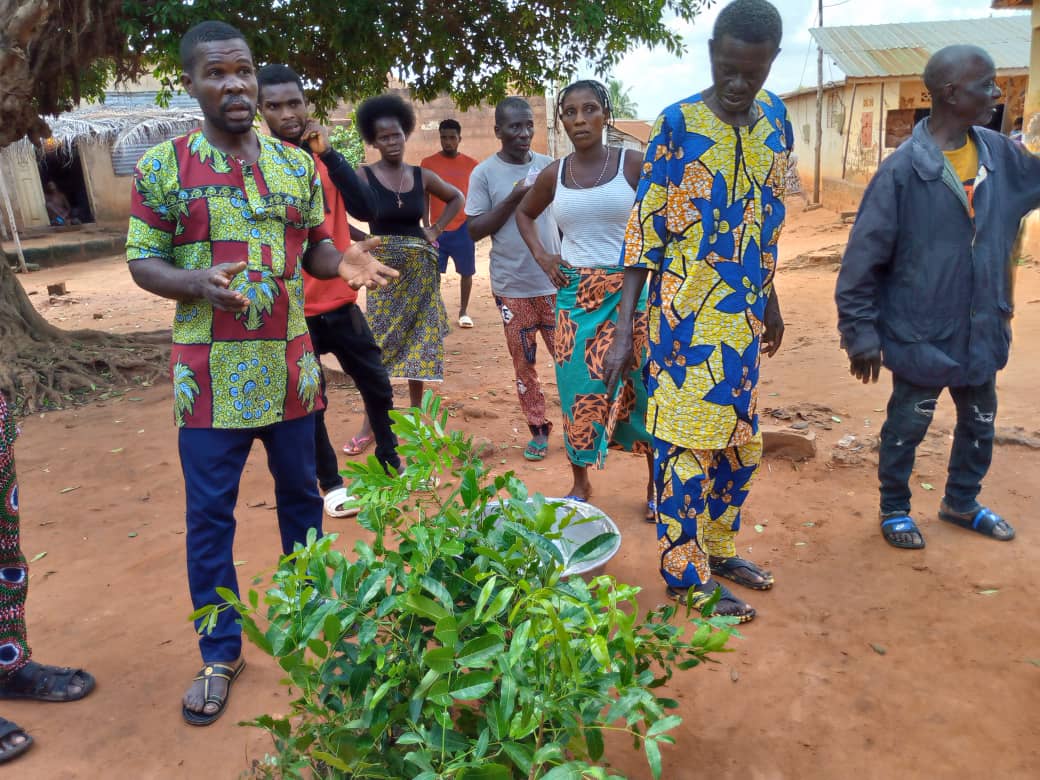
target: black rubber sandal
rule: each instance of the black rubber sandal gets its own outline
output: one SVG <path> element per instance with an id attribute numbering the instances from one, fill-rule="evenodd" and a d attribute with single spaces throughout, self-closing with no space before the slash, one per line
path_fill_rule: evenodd
<path id="1" fill-rule="evenodd" d="M 754 619 L 757 613 L 750 605 L 737 599 L 731 591 L 721 584 L 717 584 L 717 588 L 721 593 L 720 597 L 714 606 L 712 616 L 738 617 L 739 624 L 747 623 Z M 668 595 L 678 601 L 689 604 L 693 609 L 698 609 L 714 594 L 711 592 L 699 591 L 692 589 L 667 586 Z"/>
<path id="2" fill-rule="evenodd" d="M 206 726 L 211 724 L 221 717 L 224 712 L 231 693 L 232 685 L 244 668 L 246 664 L 244 660 L 236 667 L 220 663 L 207 664 L 193 680 L 197 681 L 202 680 L 204 684 L 203 689 L 204 704 L 218 704 L 218 709 L 212 713 L 206 713 L 202 711 L 193 711 L 182 705 L 182 715 L 186 723 L 195 726 Z M 222 697 L 210 693 L 210 684 L 213 678 L 220 678 L 227 681 L 227 687 Z"/>
<path id="3" fill-rule="evenodd" d="M 909 515 L 901 515 L 883 519 L 881 523 L 881 531 L 884 538 L 890 545 L 902 549 L 923 549 L 925 545 L 923 534 Z M 896 539 L 898 534 L 916 534 L 919 541 L 915 542 L 906 542 Z"/>
<path id="4" fill-rule="evenodd" d="M 8 676 L 0 682 L 0 699 L 25 699 L 54 702 L 67 702 L 82 699 L 94 689 L 96 682 L 93 676 L 81 669 L 45 665 L 31 661 L 22 668 Z M 78 694 L 69 694 L 69 685 L 75 682 L 83 689 Z"/>
<path id="5" fill-rule="evenodd" d="M 710 570 L 714 575 L 728 579 L 742 586 L 755 590 L 762 591 L 771 589 L 775 581 L 772 573 L 763 569 L 756 564 L 738 556 L 723 558 L 712 556 L 709 558 Z M 753 578 L 751 574 L 757 575 L 759 579 Z"/>
<path id="6" fill-rule="evenodd" d="M 657 505 L 654 500 L 647 501 L 646 510 L 644 517 L 645 522 L 651 524 L 657 524 Z"/>
<path id="7" fill-rule="evenodd" d="M 1007 521 L 991 510 L 985 507 L 980 507 L 978 511 L 972 515 L 965 515 L 952 512 L 943 503 L 938 514 L 941 520 L 995 539 L 999 541 L 1011 541 L 1015 536 L 1015 530 Z M 1002 526 L 1008 530 L 1006 535 L 995 534 L 994 531 Z"/>
<path id="8" fill-rule="evenodd" d="M 0 717 L 0 763 L 4 763 L 13 759 L 30 749 L 34 743 L 33 738 L 20 727 L 16 724 Z M 10 736 L 18 734 L 24 736 L 26 740 L 19 744 L 7 747 L 4 747 L 4 740 Z"/>

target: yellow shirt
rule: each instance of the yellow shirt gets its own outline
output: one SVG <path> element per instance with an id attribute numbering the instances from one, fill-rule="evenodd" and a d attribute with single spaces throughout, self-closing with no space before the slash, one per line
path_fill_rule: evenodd
<path id="1" fill-rule="evenodd" d="M 959 179 L 963 183 L 969 206 L 969 212 L 973 215 L 973 194 L 974 184 L 979 165 L 978 150 L 972 138 L 969 134 L 965 144 L 958 149 L 950 151 L 943 151 L 944 155 L 950 163 Z"/>

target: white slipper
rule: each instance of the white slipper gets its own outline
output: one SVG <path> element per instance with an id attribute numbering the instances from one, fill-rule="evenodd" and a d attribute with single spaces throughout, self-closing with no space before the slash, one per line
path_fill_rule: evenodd
<path id="1" fill-rule="evenodd" d="M 468 329 L 474 327 L 474 322 L 469 315 L 463 315 L 458 319 L 458 324 L 460 328 Z"/>
<path id="2" fill-rule="evenodd" d="M 339 487 L 327 493 L 324 498 L 324 506 L 326 514 L 331 517 L 336 518 L 352 517 L 360 513 L 360 506 L 357 502 L 357 497 L 349 494 L 345 487 Z"/>

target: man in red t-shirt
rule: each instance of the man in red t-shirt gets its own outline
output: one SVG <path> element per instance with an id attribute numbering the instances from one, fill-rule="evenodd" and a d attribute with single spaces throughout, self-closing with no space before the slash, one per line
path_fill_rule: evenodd
<path id="1" fill-rule="evenodd" d="M 449 256 L 453 259 L 456 271 L 460 274 L 460 303 L 458 323 L 461 328 L 473 328 L 473 321 L 467 312 L 475 269 L 475 245 L 468 232 L 464 210 L 460 212 L 448 225 L 437 240 L 440 274 L 446 273 Z M 457 150 L 461 141 L 461 124 L 453 119 L 444 119 L 439 126 L 440 142 L 443 150 L 422 160 L 421 166 L 434 172 L 467 195 L 470 175 L 479 162 Z M 447 204 L 432 195 L 429 199 L 429 224 L 437 223 Z"/>
<path id="2" fill-rule="evenodd" d="M 393 390 L 378 347 L 362 311 L 356 305 L 356 292 L 339 279 L 321 280 L 304 273 L 305 315 L 315 354 L 334 354 L 343 370 L 351 376 L 362 397 L 376 446 L 375 454 L 384 467 L 400 470 L 401 464 L 396 451 L 397 441 L 392 431 L 389 413 L 393 408 Z M 301 147 L 311 153 L 322 184 L 327 214 L 325 224 L 331 233 L 336 247 L 342 251 L 350 245 L 352 232 L 360 240 L 365 235 L 348 223 L 348 213 L 364 221 L 372 218 L 375 206 L 369 186 L 361 182 L 347 160 L 331 147 L 326 129 L 310 119 L 300 77 L 289 66 L 272 64 L 258 71 L 259 107 L 272 135 L 281 140 Z M 346 517 L 357 513 L 359 508 L 344 486 L 335 449 L 330 442 L 322 411 L 316 414 L 315 443 L 319 486 L 325 494 L 325 510 L 331 517 Z M 360 452 L 373 440 L 359 441 L 355 438 L 350 445 Z"/>

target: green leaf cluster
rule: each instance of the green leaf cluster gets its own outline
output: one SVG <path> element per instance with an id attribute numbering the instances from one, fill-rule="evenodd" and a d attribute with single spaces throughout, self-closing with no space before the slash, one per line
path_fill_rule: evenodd
<path id="1" fill-rule="evenodd" d="M 365 162 L 365 151 L 363 141 L 356 127 L 356 122 L 352 122 L 349 126 L 336 126 L 330 129 L 329 136 L 332 147 L 341 154 L 355 168 Z"/>
<path id="2" fill-rule="evenodd" d="M 352 0 L 347 10 L 336 4 L 284 0 L 275 4 L 232 0 L 196 0 L 191 3 L 124 0 L 120 24 L 130 49 L 152 63 L 158 76 L 175 85 L 180 73 L 177 49 L 178 39 L 194 22 L 217 18 L 235 25 L 246 35 L 258 64 L 281 62 L 292 66 L 309 82 L 308 96 L 320 117 L 328 114 L 340 99 L 356 100 L 384 91 L 389 74 L 406 81 L 420 101 L 448 93 L 464 108 L 485 100 L 493 102 L 508 94 L 539 94 L 546 84 L 571 76 L 579 65 L 589 65 L 600 74 L 610 73 L 627 50 L 642 45 L 661 47 L 672 54 L 682 54 L 685 45 L 672 20 L 691 21 L 715 0 L 486 0 L 467 3 L 445 0 Z"/>
<path id="3" fill-rule="evenodd" d="M 358 522 L 373 533 L 373 543 L 358 542 L 349 556 L 337 549 L 336 536 L 311 537 L 283 559 L 264 591 L 250 590 L 243 600 L 224 590 L 225 605 L 200 610 L 206 628 L 223 608 L 236 610 L 249 640 L 280 663 L 294 696 L 288 714 L 261 716 L 250 722 L 272 735 L 275 750 L 254 768 L 261 776 L 280 777 L 508 780 L 515 778 L 617 778 L 602 765 L 611 733 L 643 750 L 654 778 L 662 777 L 660 746 L 681 721 L 661 689 L 677 670 L 689 670 L 726 648 L 734 619 L 709 617 L 679 605 L 659 607 L 639 618 L 638 589 L 607 576 L 563 577 L 564 565 L 595 558 L 614 541 L 611 534 L 597 536 L 566 557 L 555 542 L 574 517 L 558 518 L 556 506 L 528 490 L 514 474 L 491 475 L 470 438 L 448 428 L 448 413 L 429 392 L 420 409 L 394 413 L 401 454 L 408 466 L 401 474 L 386 475 L 374 457 L 345 470 L 363 506 Z M 439 490 L 422 492 L 436 477 L 441 480 Z"/>

